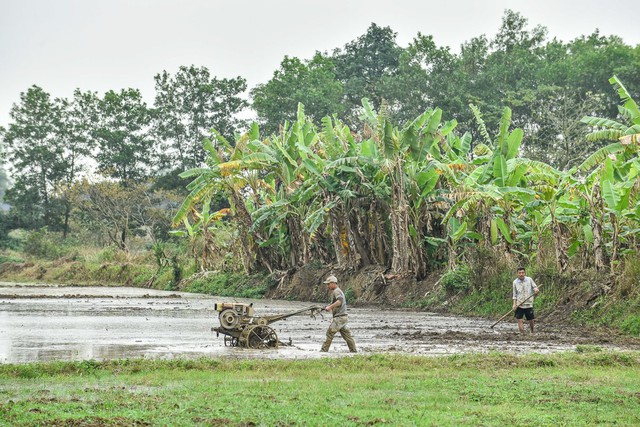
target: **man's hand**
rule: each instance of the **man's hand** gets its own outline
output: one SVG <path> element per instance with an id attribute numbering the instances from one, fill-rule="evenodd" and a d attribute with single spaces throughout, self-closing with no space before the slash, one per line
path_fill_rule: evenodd
<path id="1" fill-rule="evenodd" d="M 331 311 L 331 306 L 329 305 L 330 306 L 327 306 L 323 309 L 328 312 Z"/>
<path id="2" fill-rule="evenodd" d="M 534 294 L 536 294 L 540 291 L 539 290 L 538 287 L 534 288 Z"/>

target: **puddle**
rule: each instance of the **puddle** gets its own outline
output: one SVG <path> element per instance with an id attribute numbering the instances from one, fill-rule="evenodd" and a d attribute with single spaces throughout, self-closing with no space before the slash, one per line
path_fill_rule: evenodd
<path id="1" fill-rule="evenodd" d="M 288 301 L 238 299 L 125 287 L 86 287 L 13 284 L 0 282 L 0 363 L 23 363 L 36 361 L 134 358 L 215 357 L 280 359 L 301 359 L 344 356 L 349 355 L 346 345 L 338 333 L 328 354 L 318 351 L 324 339 L 330 316 L 312 318 L 307 315 L 299 315 L 270 324 L 281 341 L 292 345 L 266 350 L 253 350 L 225 346 L 223 336 L 217 337 L 212 328 L 218 326 L 217 312 L 212 308 L 215 302 L 253 302 L 257 316 L 292 312 L 315 304 Z M 350 307 L 350 327 L 361 353 L 391 352 L 426 355 L 439 355 L 474 352 L 546 353 L 572 350 L 577 345 L 595 345 L 605 348 L 630 349 L 640 350 L 640 341 L 547 324 L 541 318 L 534 336 L 519 337 L 513 319 L 501 323 L 491 330 L 492 320 L 447 316 L 430 313 L 382 309 L 371 307 Z"/>

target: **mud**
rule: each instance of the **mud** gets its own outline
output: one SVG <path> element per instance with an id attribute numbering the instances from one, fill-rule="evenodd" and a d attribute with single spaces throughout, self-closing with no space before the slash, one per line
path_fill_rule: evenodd
<path id="1" fill-rule="evenodd" d="M 235 300 L 195 294 L 123 287 L 113 288 L 0 283 L 0 363 L 23 363 L 36 361 L 132 358 L 217 357 L 241 358 L 302 359 L 350 355 L 344 342 L 337 334 L 329 353 L 319 353 L 319 349 L 330 321 L 330 316 L 314 319 L 304 315 L 295 316 L 272 324 L 280 340 L 292 344 L 269 350 L 250 350 L 225 346 L 223 336 L 217 337 L 211 328 L 218 326 L 217 313 L 213 309 L 214 302 Z M 547 353 L 573 350 L 579 345 L 591 345 L 603 348 L 640 350 L 640 340 L 624 337 L 608 331 L 593 331 L 538 321 L 536 335 L 519 336 L 513 319 L 506 320 L 491 329 L 494 320 L 448 316 L 431 313 L 385 309 L 378 307 L 350 307 L 349 323 L 361 353 L 391 352 L 426 355 L 439 355 L 474 352 Z M 295 311 L 314 304 L 305 302 L 237 299 L 241 302 L 253 302 L 257 315 L 270 315 Z"/>

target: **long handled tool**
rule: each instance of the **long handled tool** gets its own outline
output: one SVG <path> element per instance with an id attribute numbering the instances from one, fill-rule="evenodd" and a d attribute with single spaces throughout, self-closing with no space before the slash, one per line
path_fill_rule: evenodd
<path id="1" fill-rule="evenodd" d="M 517 308 L 513 308 L 493 324 L 489 327 L 492 329 L 500 322 L 508 316 L 513 312 L 519 307 L 533 297 L 534 297 L 535 293 L 534 291 L 534 293 L 519 303 L 516 307 Z M 542 285 L 536 287 L 538 288 L 538 289 L 542 287 Z"/>

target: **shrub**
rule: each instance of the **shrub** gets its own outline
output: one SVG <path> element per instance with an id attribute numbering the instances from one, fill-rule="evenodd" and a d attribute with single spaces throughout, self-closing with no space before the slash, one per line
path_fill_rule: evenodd
<path id="1" fill-rule="evenodd" d="M 631 315 L 624 320 L 621 324 L 621 329 L 628 334 L 636 336 L 640 336 L 640 315 Z"/>
<path id="2" fill-rule="evenodd" d="M 102 262 L 100 263 L 109 262 L 125 262 L 127 261 L 125 252 L 113 246 L 108 246 L 103 249 L 99 251 L 96 257 L 97 262 Z"/>
<path id="3" fill-rule="evenodd" d="M 447 271 L 441 278 L 441 284 L 448 293 L 454 293 L 463 291 L 465 292 L 469 290 L 471 286 L 471 269 L 465 264 L 461 264 L 454 270 Z"/>
<path id="4" fill-rule="evenodd" d="M 65 248 L 59 242 L 59 238 L 53 236 L 48 233 L 46 229 L 35 231 L 28 233 L 24 242 L 23 247 L 24 252 L 29 255 L 38 258 L 48 260 L 55 260 L 65 255 Z"/>
<path id="5" fill-rule="evenodd" d="M 348 287 L 344 292 L 345 297 L 348 303 L 354 303 L 357 299 L 356 295 L 353 289 L 354 288 Z"/>
<path id="6" fill-rule="evenodd" d="M 183 291 L 201 293 L 220 296 L 233 296 L 247 298 L 262 298 L 268 288 L 265 277 L 260 275 L 247 276 L 240 273 L 210 272 L 198 273 L 187 279 L 182 281 L 181 287 Z"/>

